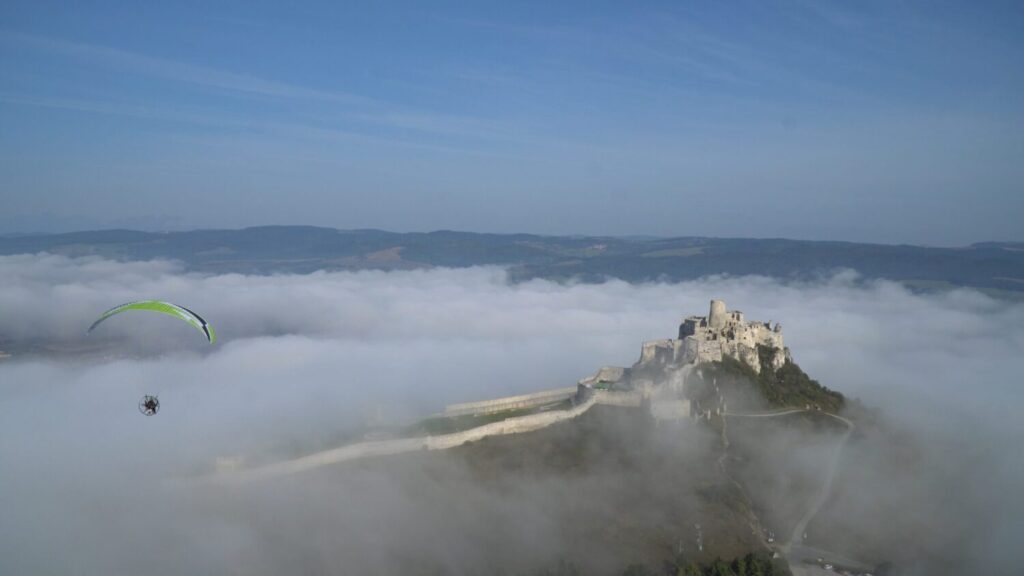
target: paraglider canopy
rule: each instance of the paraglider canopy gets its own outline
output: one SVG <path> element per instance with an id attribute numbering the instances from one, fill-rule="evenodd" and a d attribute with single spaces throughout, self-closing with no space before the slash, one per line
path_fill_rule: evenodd
<path id="1" fill-rule="evenodd" d="M 97 326 L 111 316 L 130 310 L 145 310 L 157 312 L 176 317 L 189 323 L 203 334 L 211 344 L 215 342 L 216 336 L 213 328 L 201 317 L 189 309 L 167 302 L 151 300 L 123 304 L 110 309 L 102 314 L 87 330 L 87 334 L 92 332 Z"/>

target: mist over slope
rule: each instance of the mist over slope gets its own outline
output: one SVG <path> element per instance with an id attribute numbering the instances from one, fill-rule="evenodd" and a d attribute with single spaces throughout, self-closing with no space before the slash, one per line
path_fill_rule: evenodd
<path id="1" fill-rule="evenodd" d="M 968 565 L 998 573 L 1013 564 L 1024 510 L 1011 496 L 1023 483 L 1024 393 L 1018 385 L 1024 366 L 1024 306 L 994 299 L 967 289 L 922 296 L 889 281 L 865 281 L 852 273 L 785 283 L 763 277 L 711 278 L 675 283 L 562 284 L 543 280 L 509 283 L 506 270 L 485 267 L 402 271 L 318 272 L 306 275 L 200 275 L 170 261 L 118 262 L 97 257 L 21 255 L 0 257 L 0 349 L 14 354 L 0 365 L 0 572 L 116 574 L 255 571 L 254 551 L 300 562 L 311 570 L 343 573 L 346 561 L 324 529 L 356 534 L 360 525 L 385 526 L 406 520 L 428 527 L 436 510 L 415 504 L 422 493 L 401 482 L 376 479 L 375 494 L 409 504 L 345 515 L 365 486 L 298 477 L 280 491 L 248 490 L 231 495 L 228 509 L 203 505 L 218 494 L 188 490 L 164 480 L 194 474 L 222 456 L 258 458 L 333 445 L 373 418 L 410 418 L 439 409 L 447 403 L 568 385 L 603 364 L 632 364 L 642 340 L 674 336 L 679 317 L 704 311 L 711 296 L 722 298 L 751 318 L 781 321 L 794 357 L 808 373 L 830 387 L 883 409 L 886 418 L 931 444 L 913 464 L 880 469 L 893 481 L 843 495 L 854 503 L 875 502 L 881 490 L 893 507 L 855 521 L 860 526 L 885 523 L 889 514 L 929 519 L 931 510 L 971 511 L 948 529 Z M 119 317 L 85 341 L 84 329 L 105 308 L 142 297 L 177 301 L 204 315 L 216 328 L 221 341 L 211 349 L 185 324 L 142 315 Z M 387 572 L 386 558 L 415 553 L 473 553 L 447 541 L 428 546 L 396 541 L 377 551 L 377 569 Z M 159 393 L 164 408 L 157 417 L 144 418 L 134 408 L 144 393 Z M 535 518 L 501 514 L 518 506 L 513 497 L 495 507 L 496 521 L 521 522 L 526 532 Z M 87 350 L 71 357 L 59 350 Z"/>

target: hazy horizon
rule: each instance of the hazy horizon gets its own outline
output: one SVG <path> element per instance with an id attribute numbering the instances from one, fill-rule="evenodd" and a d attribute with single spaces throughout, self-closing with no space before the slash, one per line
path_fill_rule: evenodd
<path id="1" fill-rule="evenodd" d="M 698 238 L 714 240 L 780 240 L 818 242 L 832 242 L 861 244 L 900 245 L 940 248 L 966 247 L 974 244 L 990 242 L 1001 243 L 1017 243 L 1024 242 L 1024 236 L 1016 238 L 985 238 L 962 244 L 936 244 L 901 242 L 876 242 L 844 240 L 827 238 L 725 236 L 669 235 L 637 234 L 587 234 L 570 232 L 545 234 L 520 231 L 498 232 L 487 230 L 459 229 L 444 229 L 400 230 L 381 228 L 343 228 L 307 224 L 257 224 L 242 227 L 154 228 L 111 227 L 46 231 L 33 230 L 27 231 L 0 232 L 0 237 L 71 234 L 82 233 L 119 231 L 153 233 L 182 233 L 212 231 L 235 231 L 265 228 L 317 228 L 347 232 L 373 231 L 397 234 L 422 234 L 452 232 L 456 233 L 508 235 L 524 234 L 529 235 L 555 237 L 581 237 L 631 239 L 661 239 Z"/>

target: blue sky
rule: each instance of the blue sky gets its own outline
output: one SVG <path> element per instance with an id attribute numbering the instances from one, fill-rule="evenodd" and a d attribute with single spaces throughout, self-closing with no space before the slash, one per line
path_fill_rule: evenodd
<path id="1" fill-rule="evenodd" d="M 53 231 L 106 227 L 170 229 L 296 224 L 409 231 L 443 229 L 509 232 L 780 237 L 953 245 L 988 239 L 1024 239 L 1024 9 L 1016 3 L 819 2 L 682 3 L 516 2 L 305 3 L 300 7 L 251 2 L 89 3 L 8 2 L 0 8 L 0 232 Z"/>

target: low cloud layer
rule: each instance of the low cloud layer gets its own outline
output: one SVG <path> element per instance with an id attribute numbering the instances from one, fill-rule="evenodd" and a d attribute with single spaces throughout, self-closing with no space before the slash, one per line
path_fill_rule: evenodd
<path id="1" fill-rule="evenodd" d="M 257 496 L 241 494 L 230 517 L 216 515 L 196 504 L 203 496 L 164 486 L 163 479 L 191 475 L 219 456 L 242 456 L 251 460 L 331 446 L 375 418 L 400 423 L 438 410 L 447 403 L 570 385 L 603 364 L 631 365 L 644 339 L 673 337 L 681 316 L 705 313 L 710 297 L 723 298 L 750 318 L 783 322 L 787 343 L 803 369 L 828 386 L 884 410 L 888 417 L 938 444 L 975 454 L 965 506 L 987 506 L 989 541 L 974 542 L 963 552 L 977 558 L 1004 558 L 1020 509 L 977 495 L 995 491 L 1009 497 L 1024 481 L 1018 447 L 1024 439 L 1024 391 L 1018 386 L 1024 370 L 1024 307 L 965 290 L 921 296 L 890 282 L 863 282 L 849 272 L 811 283 L 783 283 L 759 277 L 713 278 L 677 284 L 559 284 L 540 280 L 510 286 L 503 270 L 492 268 L 398 272 L 350 272 L 265 276 L 188 274 L 172 262 L 122 262 L 43 255 L 0 256 L 0 349 L 14 353 L 0 368 L 0 573 L 78 572 L 83 573 L 181 573 L 173 560 L 190 554 L 193 571 L 251 572 L 235 562 L 258 546 L 259 526 L 295 535 L 316 527 L 310 503 L 264 507 Z M 198 311 L 217 328 L 220 341 L 211 348 L 186 324 L 141 313 L 113 318 L 87 338 L 83 331 L 100 312 L 119 303 L 144 298 L 166 299 Z M 143 535 L 175 539 L 161 566 L 139 566 L 136 552 L 154 547 Z M 145 418 L 134 407 L 145 393 L 159 393 L 163 409 L 157 417 Z M 320 548 L 316 538 L 302 541 L 306 552 L 343 562 Z M 89 350 L 89 354 L 62 354 L 53 350 Z M 258 514 L 273 509 L 274 519 Z"/>

